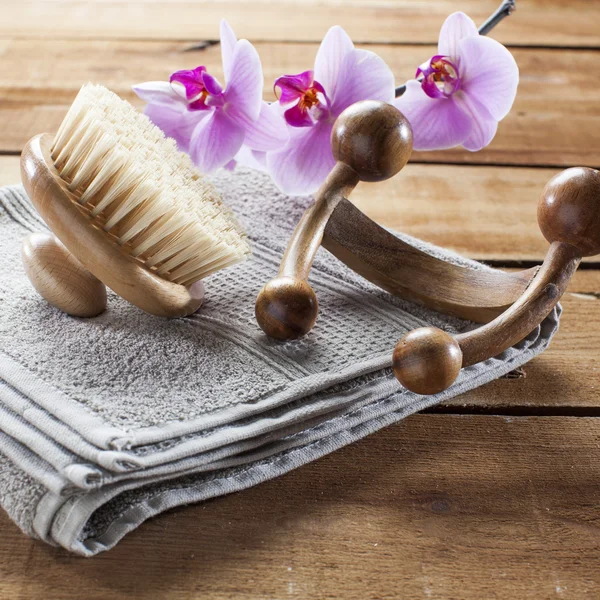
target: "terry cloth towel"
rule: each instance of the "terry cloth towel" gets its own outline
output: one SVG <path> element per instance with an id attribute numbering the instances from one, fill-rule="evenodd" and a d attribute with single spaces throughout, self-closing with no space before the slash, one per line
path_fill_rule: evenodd
<path id="1" fill-rule="evenodd" d="M 463 370 L 454 386 L 434 397 L 419 397 L 402 389 L 390 370 L 392 346 L 407 331 L 430 323 L 451 332 L 465 331 L 474 324 L 438 314 L 391 296 L 356 275 L 324 250 L 319 251 L 310 279 L 320 301 L 320 316 L 314 331 L 299 341 L 284 343 L 268 340 L 254 320 L 254 301 L 262 285 L 276 274 L 285 245 L 309 200 L 283 196 L 263 173 L 247 170 L 217 173 L 213 181 L 247 229 L 254 250 L 251 260 L 208 278 L 206 302 L 194 316 L 171 320 L 150 316 L 110 293 L 108 311 L 93 319 L 72 318 L 47 304 L 30 286 L 20 262 L 20 242 L 29 232 L 46 228 L 19 185 L 0 189 L 0 503 L 25 533 L 82 555 L 92 555 L 114 546 L 124 535 L 150 517 L 172 507 L 236 491 L 280 475 L 422 409 L 476 387 L 515 369 L 545 349 L 558 327 L 559 308 L 523 341 L 496 358 Z M 426 251 L 476 270 L 487 267 L 419 242 Z"/>

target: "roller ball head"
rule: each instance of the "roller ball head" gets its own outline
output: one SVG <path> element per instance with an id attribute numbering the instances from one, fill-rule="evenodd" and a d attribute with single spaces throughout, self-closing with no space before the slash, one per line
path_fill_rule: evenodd
<path id="1" fill-rule="evenodd" d="M 421 395 L 429 395 L 442 392 L 453 384 L 459 374 L 462 364 L 462 352 L 458 343 L 451 335 L 439 329 L 432 327 L 424 327 L 409 332 L 397 343 L 393 355 L 393 372 L 397 379 L 406 389 Z"/>
<path id="2" fill-rule="evenodd" d="M 600 255 L 600 171 L 585 167 L 574 167 L 561 172 L 547 183 L 538 204 L 538 223 L 545 238 L 550 242 L 562 242 L 576 247 L 582 257 Z"/>
<path id="3" fill-rule="evenodd" d="M 341 113 L 334 125 L 331 140 L 333 154 L 336 160 L 347 165 L 357 173 L 361 181 L 374 182 L 386 180 L 399 172 L 409 159 L 412 151 L 412 130 L 408 121 L 397 108 L 387 103 L 369 100 L 355 103 Z"/>
<path id="4" fill-rule="evenodd" d="M 318 313 L 318 303 L 316 295 L 308 283 L 302 280 L 289 277 L 277 277 L 266 284 L 259 294 L 256 302 L 255 311 L 257 321 L 260 327 L 269 337 L 280 340 L 291 340 L 299 338 L 308 333 L 313 327 L 316 321 Z"/>

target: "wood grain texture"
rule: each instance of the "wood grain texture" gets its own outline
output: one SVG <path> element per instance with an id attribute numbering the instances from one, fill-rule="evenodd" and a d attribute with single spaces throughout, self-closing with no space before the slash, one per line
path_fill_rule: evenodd
<path id="1" fill-rule="evenodd" d="M 502 314 L 492 321 L 473 331 L 462 333 L 456 336 L 463 354 L 463 366 L 465 367 L 497 356 L 523 339 L 541 323 L 554 308 L 564 293 L 581 260 L 579 251 L 566 243 L 554 242 L 550 247 L 547 255 L 538 273 L 522 296 Z"/>
<path id="2" fill-rule="evenodd" d="M 360 181 L 373 183 L 387 180 L 399 173 L 409 160 L 413 149 L 413 136 L 411 127 L 406 117 L 395 108 L 386 103 L 370 100 L 366 100 L 351 105 L 336 119 L 331 136 L 331 146 L 334 159 L 348 166 L 357 174 Z"/>
<path id="3" fill-rule="evenodd" d="M 409 332 L 398 341 L 393 352 L 393 370 L 396 377 L 404 387 L 416 393 L 426 395 L 440 393 L 452 385 L 459 373 L 461 366 L 466 367 L 493 358 L 521 341 L 541 323 L 555 307 L 565 291 L 581 261 L 581 250 L 563 241 L 553 241 L 544 262 L 526 290 L 509 308 L 493 320 L 477 328 L 454 336 L 434 327 L 422 327 Z M 566 234 L 567 239 L 574 239 L 575 231 L 570 229 Z M 582 244 L 590 244 L 590 237 L 584 234 Z M 563 209 L 567 209 L 564 197 L 560 199 Z M 600 238 L 599 231 L 591 237 Z M 577 222 L 576 228 L 586 228 Z M 585 196 L 585 192 L 579 191 L 579 196 Z"/>
<path id="4" fill-rule="evenodd" d="M 441 312 L 482 323 L 492 320 L 514 303 L 523 293 L 537 272 L 539 267 L 534 267 L 510 274 L 497 270 L 491 271 L 475 270 L 454 264 L 431 255 L 403 240 L 369 218 L 348 200 L 343 200 L 336 208 L 325 229 L 322 246 L 357 273 L 391 293 Z"/>
<path id="5" fill-rule="evenodd" d="M 589 168 L 570 168 L 553 177 L 546 185 L 539 200 L 537 212 L 540 229 L 551 245 L 539 271 L 522 296 L 511 306 L 494 320 L 475 330 L 459 334 L 456 338 L 462 352 L 462 363 L 465 367 L 498 355 L 521 340 L 547 316 L 563 295 L 583 256 L 596 256 L 600 251 L 600 172 Z M 411 360 L 411 344 L 408 340 L 410 333 L 397 344 L 394 354 L 394 371 L 401 382 L 404 366 L 396 362 L 396 352 L 401 353 L 404 362 Z M 443 339 L 443 332 L 438 332 L 439 352 L 433 355 L 447 355 L 448 341 Z M 415 353 L 419 357 L 421 345 L 417 334 L 414 347 Z M 436 360 L 424 370 L 437 370 Z M 435 373 L 423 378 L 421 369 L 421 379 L 426 381 L 435 377 Z M 432 353 L 431 346 L 436 344 L 428 344 L 428 354 Z M 412 391 L 420 391 L 416 388 L 407 386 Z"/>
<path id="6" fill-rule="evenodd" d="M 255 316 L 257 324 L 270 338 L 283 341 L 294 340 L 302 337 L 312 330 L 317 320 L 319 307 L 317 296 L 311 286 L 303 279 L 280 275 L 266 283 L 259 293 L 255 305 Z"/>
<path id="7" fill-rule="evenodd" d="M 600 421 L 593 418 L 417 415 L 278 479 L 237 494 L 170 512 L 149 522 L 125 538 L 114 550 L 87 561 L 24 537 L 3 513 L 0 517 L 0 597 L 15 600 L 107 600 L 148 600 L 326 598 L 332 599 L 401 598 L 432 600 L 497 598 L 526 600 L 594 598 L 600 583 L 600 547 L 598 501 Z"/>
<path id="8" fill-rule="evenodd" d="M 376 185 L 360 184 L 352 197 L 353 203 L 375 221 L 394 230 L 398 230 L 473 258 L 488 260 L 544 260 L 548 245 L 537 225 L 537 203 L 546 182 L 560 170 L 554 169 L 540 169 L 505 167 L 480 167 L 445 165 L 435 166 L 409 164 L 397 178 Z"/>
<path id="9" fill-rule="evenodd" d="M 23 265 L 26 273 L 33 286 L 46 301 L 68 314 L 78 317 L 95 317 L 106 310 L 107 302 L 106 287 L 77 260 L 53 234 L 33 233 L 23 241 L 21 253 Z"/>
<path id="10" fill-rule="evenodd" d="M 407 389 L 421 395 L 429 395 L 439 393 L 445 390 L 453 384 L 460 372 L 463 359 L 461 348 L 457 341 L 448 333 L 435 327 L 422 327 L 408 332 L 395 346 L 392 359 L 392 369 L 399 382 Z"/>
<path id="11" fill-rule="evenodd" d="M 436 43 L 441 23 L 447 15 L 457 10 L 465 11 L 478 23 L 483 22 L 498 6 L 500 0 L 438 0 L 434 2 L 416 2 L 412 0 L 268 0 L 216 0 L 199 2 L 195 0 L 171 0 L 167 2 L 155 0 L 4 0 L 0 34 L 17 37 L 182 39 L 191 40 L 218 39 L 218 24 L 221 18 L 227 18 L 240 37 L 256 40 L 283 41 L 319 41 L 330 26 L 340 24 L 356 41 L 387 43 Z M 600 47 L 600 35 L 595 25 L 600 19 L 600 6 L 596 0 L 574 0 L 568 3 L 557 0 L 521 0 L 518 4 L 518 12 L 493 33 L 503 42 L 519 45 L 581 46 Z"/>
<path id="12" fill-rule="evenodd" d="M 600 171 L 587 168 L 570 168 L 560 173 L 547 183 L 538 202 L 538 222 L 543 235 L 549 242 L 569 244 L 577 249 L 581 256 L 594 256 L 600 252 Z"/>
<path id="13" fill-rule="evenodd" d="M 105 85 L 123 97 L 141 106 L 130 88 L 132 84 L 150 80 L 166 80 L 173 71 L 205 64 L 217 77 L 221 77 L 220 46 L 213 46 L 201 51 L 184 52 L 188 45 L 176 42 L 32 40 L 4 40 L 0 44 L 0 151 L 20 151 L 28 139 L 38 133 L 56 130 L 82 83 L 91 81 Z M 413 160 L 428 162 L 568 166 L 600 166 L 600 120 L 596 82 L 589 74 L 596 71 L 600 52 L 591 50 L 515 49 L 514 54 L 521 71 L 521 79 L 515 105 L 506 119 L 500 124 L 497 136 L 488 148 L 476 153 L 459 150 L 414 153 Z M 265 97 L 273 98 L 272 83 L 280 74 L 300 72 L 312 66 L 317 49 L 317 44 L 290 44 L 268 43 L 256 45 L 265 70 Z M 417 66 L 437 52 L 434 46 L 375 46 L 368 47 L 384 58 L 400 82 L 413 76 Z"/>

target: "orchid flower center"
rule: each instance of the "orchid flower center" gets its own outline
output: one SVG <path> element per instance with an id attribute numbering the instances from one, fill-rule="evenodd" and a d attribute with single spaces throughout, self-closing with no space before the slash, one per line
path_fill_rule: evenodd
<path id="1" fill-rule="evenodd" d="M 313 106 L 321 104 L 318 97 L 319 91 L 318 87 L 313 86 L 313 87 L 306 89 L 303 93 L 298 102 L 298 105 L 301 111 L 306 111 L 310 110 Z"/>
<path id="2" fill-rule="evenodd" d="M 284 106 L 291 106 L 284 113 L 285 120 L 292 127 L 310 127 L 317 122 L 330 116 L 330 103 L 324 88 L 319 82 L 315 80 L 313 71 L 306 71 L 297 75 L 288 75 L 280 77 L 275 81 L 274 88 L 280 104 Z"/>
<path id="3" fill-rule="evenodd" d="M 195 69 L 179 71 L 172 74 L 170 78 L 171 85 L 175 91 L 185 97 L 188 103 L 188 110 L 208 110 L 211 108 L 218 108 L 223 106 L 225 102 L 223 89 L 221 85 L 213 76 L 209 74 L 204 66 L 200 66 Z"/>
<path id="4" fill-rule="evenodd" d="M 433 98 L 447 98 L 460 89 L 461 83 L 458 68 L 449 58 L 441 55 L 436 55 L 428 62 L 417 69 L 416 78 L 423 77 L 421 87 L 427 95 Z"/>

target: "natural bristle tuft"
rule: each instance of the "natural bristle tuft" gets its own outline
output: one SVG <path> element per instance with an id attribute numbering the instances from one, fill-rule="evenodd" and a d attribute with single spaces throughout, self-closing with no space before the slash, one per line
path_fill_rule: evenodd
<path id="1" fill-rule="evenodd" d="M 244 260 L 251 252 L 243 231 L 230 210 L 223 205 L 217 192 L 197 171 L 188 156 L 178 150 L 174 141 L 167 138 L 148 118 L 108 89 L 98 85 L 83 86 L 55 136 L 51 151 L 52 158 L 61 177 L 67 184 L 74 197 L 96 226 L 106 232 L 107 238 L 163 278 L 187 286 L 219 270 Z"/>

